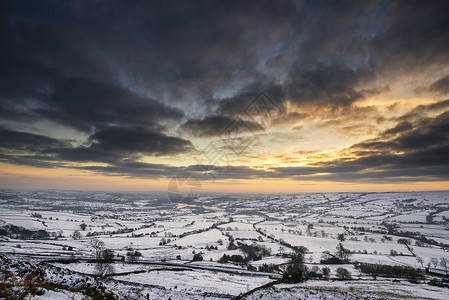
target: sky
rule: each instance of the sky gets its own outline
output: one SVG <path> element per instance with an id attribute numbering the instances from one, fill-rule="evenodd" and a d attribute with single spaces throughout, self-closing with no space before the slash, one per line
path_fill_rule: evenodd
<path id="1" fill-rule="evenodd" d="M 55 189 L 161 191 L 173 184 L 201 186 L 202 191 L 276 193 L 293 192 L 449 190 L 449 1 L 93 1 L 43 1 L 2 0 L 0 6 L 0 189 Z"/>

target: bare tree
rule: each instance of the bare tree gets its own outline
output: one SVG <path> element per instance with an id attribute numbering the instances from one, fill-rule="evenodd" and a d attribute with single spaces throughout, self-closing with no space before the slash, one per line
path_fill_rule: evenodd
<path id="1" fill-rule="evenodd" d="M 440 266 L 444 268 L 446 272 L 447 275 L 448 267 L 448 260 L 445 258 L 440 258 Z"/>
<path id="2" fill-rule="evenodd" d="M 337 278 L 343 280 L 347 280 L 352 279 L 351 272 L 344 268 L 340 267 L 336 269 L 336 274 Z"/>
<path id="3" fill-rule="evenodd" d="M 102 257 L 102 253 L 105 249 L 105 245 L 103 241 L 102 241 L 97 238 L 94 238 L 90 240 L 89 246 L 93 248 L 95 252 L 95 256 L 97 260 L 101 258 Z"/>
<path id="4" fill-rule="evenodd" d="M 416 257 L 417 262 L 421 264 L 422 268 L 424 264 L 424 260 L 420 257 Z"/>
<path id="5" fill-rule="evenodd" d="M 281 246 L 280 248 L 279 246 L 278 253 L 279 251 L 279 255 L 283 255 L 285 252 L 285 248 Z"/>
<path id="6" fill-rule="evenodd" d="M 339 243 L 336 248 L 337 249 L 336 256 L 343 261 L 348 261 L 350 256 L 352 255 L 351 251 L 350 250 L 343 247 L 342 243 Z"/>
<path id="7" fill-rule="evenodd" d="M 112 264 L 102 261 L 100 261 L 95 264 L 95 266 L 96 274 L 100 276 L 100 277 L 104 277 L 107 275 L 112 274 L 116 271 L 115 270 Z"/>
<path id="8" fill-rule="evenodd" d="M 128 262 L 133 263 L 137 260 L 137 258 L 141 256 L 141 253 L 139 251 L 135 251 L 131 250 L 132 251 L 128 251 L 126 255 L 127 255 Z"/>
<path id="9" fill-rule="evenodd" d="M 430 259 L 430 263 L 435 267 L 433 268 L 437 268 L 438 264 L 438 259 L 433 257 Z"/>
<path id="10" fill-rule="evenodd" d="M 100 259 L 97 260 L 95 267 L 97 275 L 101 277 L 103 277 L 109 274 L 113 274 L 115 271 L 113 266 L 113 262 L 114 254 L 112 250 L 105 248 L 102 250 Z"/>

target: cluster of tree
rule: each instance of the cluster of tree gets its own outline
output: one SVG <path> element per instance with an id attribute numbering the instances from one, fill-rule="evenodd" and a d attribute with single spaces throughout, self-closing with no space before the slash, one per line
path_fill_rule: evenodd
<path id="1" fill-rule="evenodd" d="M 342 243 L 339 243 L 336 248 L 336 252 L 332 253 L 328 251 L 323 251 L 321 256 L 320 263 L 327 264 L 338 264 L 347 263 L 349 262 L 349 258 L 352 254 L 351 251 L 343 246 Z"/>
<path id="2" fill-rule="evenodd" d="M 352 275 L 350 271 L 342 267 L 340 267 L 336 269 L 336 275 L 337 279 L 342 280 L 348 280 L 352 279 Z"/>
<path id="3" fill-rule="evenodd" d="M 228 223 L 223 221 L 221 222 L 215 223 L 211 225 L 211 226 L 207 228 L 194 230 L 186 232 L 183 233 L 179 235 L 179 238 L 182 238 L 189 235 L 194 234 L 200 233 L 216 228 L 221 225 L 226 223 Z M 191 221 L 193 222 L 185 226 L 186 227 L 193 225 L 195 221 Z"/>
<path id="4" fill-rule="evenodd" d="M 300 246 L 294 248 L 295 252 L 291 257 L 290 263 L 303 263 L 305 256 L 308 252 L 308 250 L 306 247 Z"/>
<path id="5" fill-rule="evenodd" d="M 197 254 L 194 254 L 192 261 L 203 261 L 203 256 L 199 253 L 195 253 Z"/>
<path id="6" fill-rule="evenodd" d="M 229 235 L 228 238 L 229 236 L 229 243 L 227 247 L 228 250 L 235 250 L 239 248 L 234 242 L 235 241 L 233 237 Z"/>
<path id="7" fill-rule="evenodd" d="M 434 216 L 440 213 L 449 209 L 448 207 L 436 207 L 436 210 L 432 212 L 428 212 L 430 213 L 426 216 L 426 222 L 429 224 L 435 224 L 434 219 L 433 221 Z"/>
<path id="8" fill-rule="evenodd" d="M 102 235 L 107 234 L 111 235 L 127 233 L 131 232 L 135 230 L 134 228 L 122 228 L 114 231 L 109 231 L 95 232 L 97 231 L 91 232 L 90 231 L 85 235 L 88 237 Z M 81 226 L 85 223 L 83 223 L 79 226 Z"/>
<path id="9" fill-rule="evenodd" d="M 314 266 L 311 268 L 309 268 L 305 265 L 301 263 L 294 263 L 288 265 L 283 275 L 282 281 L 286 283 L 297 283 L 305 281 L 311 279 L 324 279 L 328 280 L 330 278 L 331 272 L 330 268 L 326 267 L 321 268 L 321 270 L 318 266 Z M 348 280 L 352 279 L 351 272 L 345 268 L 339 267 L 336 271 L 335 275 L 337 279 L 342 280 Z"/>
<path id="10" fill-rule="evenodd" d="M 218 250 L 218 246 L 212 246 L 214 245 L 211 246 L 207 245 L 205 249 L 209 251 L 212 250 Z"/>
<path id="11" fill-rule="evenodd" d="M 437 242 L 436 240 L 427 238 L 418 232 L 402 231 L 398 231 L 397 228 L 398 228 L 397 224 L 384 222 L 381 224 L 386 227 L 388 231 L 388 234 L 407 238 L 411 238 L 421 242 L 419 245 L 423 246 L 425 242 L 425 244 L 429 244 L 439 246 L 445 248 L 449 248 L 449 244 L 441 243 Z"/>
<path id="12" fill-rule="evenodd" d="M 361 264 L 357 266 L 362 273 L 368 274 L 374 276 L 395 277 L 416 279 L 423 277 L 422 271 L 412 267 L 408 266 L 379 265 L 375 264 Z"/>
<path id="13" fill-rule="evenodd" d="M 410 245 L 412 244 L 412 240 L 410 239 L 401 238 L 397 240 L 397 243 L 405 245 Z"/>
<path id="14" fill-rule="evenodd" d="M 386 236 L 388 235 L 383 235 L 382 239 L 381 240 L 383 239 L 385 241 L 392 241 L 392 237 Z"/>
<path id="15" fill-rule="evenodd" d="M 390 252 L 390 256 L 397 256 L 402 255 L 400 256 L 405 255 L 401 252 L 399 252 L 393 249 L 391 249 Z"/>
<path id="16" fill-rule="evenodd" d="M 11 238 L 24 239 L 47 239 L 51 236 L 50 235 L 47 231 L 42 229 L 38 230 L 30 230 L 20 226 L 16 226 L 12 224 L 6 224 L 0 228 L 0 236 L 6 236 Z"/>
<path id="17" fill-rule="evenodd" d="M 245 243 L 237 242 L 238 245 L 235 244 L 232 236 L 229 236 L 230 241 L 228 245 L 228 250 L 241 249 L 245 254 L 245 258 L 241 255 L 235 255 L 229 256 L 225 254 L 219 259 L 219 262 L 226 263 L 230 261 L 234 262 L 247 264 L 250 261 L 256 261 L 262 259 L 263 257 L 271 255 L 271 250 L 263 245 L 251 244 L 249 245 Z"/>
<path id="18" fill-rule="evenodd" d="M 444 258 L 440 258 L 439 262 L 438 259 L 433 257 L 429 260 L 428 267 L 429 269 L 432 264 L 435 267 L 433 268 L 437 268 L 438 265 L 444 268 L 446 272 L 446 274 L 448 273 L 449 261 L 448 259 Z"/>
<path id="19" fill-rule="evenodd" d="M 80 239 L 82 238 L 82 234 L 77 230 L 75 230 L 72 235 L 72 238 L 76 240 Z"/>
<path id="20" fill-rule="evenodd" d="M 274 264 L 267 264 L 265 263 L 259 266 L 258 265 L 257 271 L 262 272 L 269 272 L 267 273 L 279 272 L 280 270 L 279 266 Z"/>
<path id="21" fill-rule="evenodd" d="M 166 244 L 171 242 L 171 240 L 169 237 L 168 239 L 162 238 L 159 244 L 161 246 L 167 245 Z"/>
<path id="22" fill-rule="evenodd" d="M 130 249 L 127 253 L 126 255 L 128 262 L 134 263 L 138 258 L 142 256 L 141 252 L 140 252 L 136 250 Z"/>
<path id="23" fill-rule="evenodd" d="M 220 263 L 228 263 L 229 261 L 239 263 L 245 263 L 248 261 L 241 255 L 237 255 L 239 254 L 228 256 L 230 255 L 224 254 L 223 255 L 219 260 Z"/>
<path id="24" fill-rule="evenodd" d="M 246 255 L 245 261 L 249 261 L 254 260 L 254 261 L 259 260 L 266 256 L 268 256 L 271 254 L 271 250 L 266 247 L 263 245 L 251 244 L 253 245 L 246 245 L 248 244 L 238 242 L 239 247 Z"/>
<path id="25" fill-rule="evenodd" d="M 283 282 L 290 283 L 295 283 L 304 281 L 310 278 L 317 278 L 323 275 L 319 272 L 319 268 L 317 266 L 311 273 L 308 269 L 303 263 L 305 255 L 308 251 L 307 247 L 300 246 L 292 248 L 296 251 L 294 255 L 292 255 L 290 263 L 283 274 Z"/>
<path id="26" fill-rule="evenodd" d="M 301 263 L 295 263 L 293 264 L 289 264 L 286 269 L 283 275 L 282 281 L 286 283 L 295 283 L 302 282 L 308 279 L 308 267 Z"/>

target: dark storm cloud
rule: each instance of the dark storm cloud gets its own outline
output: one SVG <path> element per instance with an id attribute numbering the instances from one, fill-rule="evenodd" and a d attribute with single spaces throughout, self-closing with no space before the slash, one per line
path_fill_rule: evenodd
<path id="1" fill-rule="evenodd" d="M 370 149 L 390 152 L 395 151 L 400 152 L 404 151 L 410 153 L 416 150 L 429 149 L 446 145 L 449 141 L 449 110 L 433 118 L 428 117 L 424 117 L 413 124 L 414 128 L 411 131 L 411 124 L 401 123 L 384 133 L 386 135 L 393 133 L 403 133 L 398 136 L 388 140 L 376 139 L 356 144 L 351 148 L 360 149 Z"/>
<path id="2" fill-rule="evenodd" d="M 199 137 L 209 137 L 220 136 L 226 134 L 226 129 L 231 127 L 234 123 L 238 123 L 239 127 L 239 133 L 250 133 L 263 131 L 264 129 L 261 125 L 256 122 L 252 121 L 247 121 L 240 119 L 235 119 L 230 117 L 217 115 L 215 116 L 208 116 L 204 118 L 200 119 L 189 119 L 186 123 L 182 124 L 181 129 L 190 134 Z"/>
<path id="3" fill-rule="evenodd" d="M 154 164 L 141 162 L 131 161 L 122 161 L 120 162 L 113 163 L 107 166 L 95 166 L 75 167 L 76 169 L 93 171 L 101 174 L 105 174 L 113 176 L 126 176 L 132 178 L 156 178 L 178 176 L 186 176 L 190 175 L 185 168 L 181 167 L 175 167 L 162 164 Z"/>
<path id="4" fill-rule="evenodd" d="M 168 135 L 178 129 L 197 137 L 211 137 L 219 135 L 229 122 L 243 116 L 251 131 L 265 128 L 250 119 L 260 114 L 249 115 L 245 109 L 259 92 L 264 91 L 273 99 L 279 111 L 270 116 L 274 125 L 299 121 L 313 116 L 300 113 L 283 115 L 279 112 L 290 104 L 299 108 L 306 107 L 317 113 L 324 107 L 344 115 L 360 101 L 386 89 L 385 83 L 376 82 L 433 69 L 449 64 L 449 2 L 442 1 L 188 1 L 0 1 L 0 117 L 4 124 L 27 124 L 40 121 L 49 121 L 86 133 L 90 138 L 81 146 L 42 135 L 5 129 L 0 132 L 1 161 L 29 165 L 62 166 L 65 162 L 108 162 L 108 166 L 91 166 L 93 171 L 134 176 L 168 176 L 174 172 L 202 172 L 186 168 L 139 163 L 138 159 L 143 155 L 159 156 L 186 153 L 191 154 L 194 149 L 190 140 Z M 430 106 L 419 106 L 408 114 L 393 120 L 399 123 L 375 138 L 358 144 L 347 150 L 362 156 L 352 160 L 338 160 L 300 168 L 276 168 L 262 171 L 243 166 L 230 168 L 228 178 L 258 177 L 301 178 L 390 178 L 406 176 L 439 176 L 446 179 L 447 115 L 439 111 L 447 107 L 449 99 Z M 448 92 L 448 76 L 433 83 L 429 89 L 440 94 Z M 426 116 L 429 111 L 438 112 L 439 116 Z"/>
<path id="5" fill-rule="evenodd" d="M 435 82 L 430 86 L 430 89 L 431 91 L 435 91 L 441 94 L 445 94 L 449 93 L 449 75 L 446 76 L 441 78 Z"/>
<path id="6" fill-rule="evenodd" d="M 430 3 L 422 1 L 393 1 L 386 8 L 379 23 L 377 24 L 375 33 L 371 38 L 368 44 L 370 57 L 370 65 L 382 72 L 391 72 L 394 76 L 407 71 L 419 71 L 433 65 L 435 66 L 447 64 L 449 61 L 449 56 L 446 50 L 449 45 L 449 41 L 446 37 L 449 32 L 449 21 L 448 17 L 449 6 L 449 2 L 442 0 Z"/>
<path id="7" fill-rule="evenodd" d="M 61 166 L 65 162 L 98 162 L 117 163 L 118 161 L 139 159 L 141 155 L 160 156 L 177 154 L 191 152 L 195 150 L 190 141 L 175 137 L 168 136 L 163 134 L 140 127 L 122 127 L 112 126 L 103 128 L 95 132 L 90 138 L 90 145 L 82 146 L 72 146 L 70 142 L 47 137 L 47 136 L 9 130 L 4 129 L 0 130 L 0 147 L 3 152 L 3 156 L 2 161 L 12 163 L 28 165 L 34 165 L 38 162 L 48 164 L 49 161 L 53 161 L 55 166 Z"/>
<path id="8" fill-rule="evenodd" d="M 72 161 L 89 161 L 93 162 L 98 161 L 111 162 L 129 158 L 135 158 L 144 155 L 158 156 L 169 155 L 192 152 L 194 148 L 190 141 L 175 137 L 168 136 L 163 134 L 140 127 L 122 127 L 112 126 L 100 129 L 90 136 L 92 144 L 88 146 L 82 146 L 71 148 L 57 148 L 48 150 L 63 160 Z"/>
<path id="9" fill-rule="evenodd" d="M 123 127 L 111 126 L 96 131 L 90 138 L 92 144 L 87 147 L 78 147 L 70 149 L 56 149 L 55 153 L 65 160 L 74 161 L 113 161 L 119 159 L 131 158 L 141 155 L 151 155 L 156 156 L 171 155 L 190 152 L 194 150 L 193 146 L 190 141 L 175 137 L 168 136 L 163 134 L 140 127 Z"/>
<path id="10" fill-rule="evenodd" d="M 387 130 L 383 132 L 383 135 L 386 136 L 394 135 L 402 133 L 405 131 L 408 131 L 412 129 L 413 128 L 412 124 L 406 121 L 400 122 L 400 123 L 394 127 Z"/>
<path id="11" fill-rule="evenodd" d="M 56 147 L 64 147 L 68 145 L 68 142 L 59 140 L 42 135 L 15 131 L 0 127 L 0 147 L 7 150 L 14 151 L 24 151 L 35 152 L 40 151 L 44 149 Z"/>
<path id="12" fill-rule="evenodd" d="M 268 114 L 275 117 L 282 112 L 286 94 L 285 88 L 280 85 L 263 81 L 257 82 L 246 86 L 232 97 L 228 97 L 221 99 L 215 99 L 208 102 L 208 105 L 213 107 L 217 113 L 230 116 L 243 115 L 250 118 L 262 116 Z M 270 111 L 258 110 L 253 109 L 254 107 L 259 105 L 267 105 Z M 268 96 L 268 99 L 263 98 Z"/>
<path id="13" fill-rule="evenodd" d="M 216 87 L 228 85 L 228 81 L 238 82 L 250 74 L 262 55 L 273 50 L 279 37 L 288 29 L 289 22 L 295 15 L 298 5 L 294 2 L 275 3 L 271 1 L 249 2 L 215 1 L 175 2 L 155 1 L 151 2 L 141 1 L 130 3 L 126 1 L 64 2 L 42 1 L 38 4 L 30 2 L 10 1 L 4 3 L 4 24 L 3 37 L 7 56 L 15 59 L 8 63 L 9 70 L 19 65 L 23 68 L 15 72 L 19 76 L 27 73 L 32 81 L 23 84 L 35 94 L 38 86 L 43 83 L 51 84 L 55 76 L 79 76 L 108 81 L 126 80 L 137 85 L 143 85 L 159 95 L 172 94 L 176 96 L 211 94 Z M 49 73 L 36 83 L 36 75 L 45 70 Z M 263 34 L 254 34 L 254 28 L 261 30 Z M 22 86 L 15 90 L 26 90 Z"/>
<path id="14" fill-rule="evenodd" d="M 93 129 L 107 124 L 126 125 L 140 125 L 150 127 L 154 127 L 162 120 L 178 120 L 183 116 L 183 112 L 179 109 L 172 108 L 168 107 L 153 99 L 140 96 L 122 87 L 108 83 L 90 80 L 82 78 L 71 78 L 57 81 L 55 85 L 53 94 L 47 103 L 49 108 L 44 108 L 36 109 L 35 112 L 58 123 L 89 132 Z"/>
<path id="15" fill-rule="evenodd" d="M 186 97 L 200 106 L 206 99 L 215 98 L 216 90 L 237 89 L 250 86 L 259 86 L 252 95 L 277 83 L 282 93 L 272 96 L 283 99 L 287 92 L 294 102 L 323 105 L 349 105 L 365 96 L 356 88 L 380 72 L 395 71 L 396 67 L 417 68 L 429 63 L 447 63 L 447 1 L 434 1 L 431 5 L 422 1 L 376 1 L 362 2 L 334 1 L 323 3 L 312 1 L 237 1 L 176 1 L 166 2 L 88 1 L 66 2 L 44 1 L 4 1 L 2 5 L 2 76 L 2 94 L 19 99 L 35 97 L 46 103 L 45 96 L 51 95 L 59 78 L 78 77 L 145 89 L 160 99 L 183 102 Z M 242 96 L 223 97 L 223 112 L 231 111 Z M 234 97 L 237 101 L 226 101 Z"/>
<path id="16" fill-rule="evenodd" d="M 329 66 L 317 64 L 319 65 L 311 66 L 305 70 L 295 70 L 289 79 L 288 85 L 289 99 L 293 102 L 299 105 L 341 107 L 347 107 L 357 101 L 365 98 L 365 92 L 356 90 L 356 87 L 360 84 L 366 82 L 374 77 L 372 71 L 363 69 L 356 69 L 346 66 L 333 65 Z"/>

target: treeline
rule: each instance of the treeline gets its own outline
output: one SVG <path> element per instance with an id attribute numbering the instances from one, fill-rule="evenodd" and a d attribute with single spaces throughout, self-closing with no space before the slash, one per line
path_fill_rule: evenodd
<path id="1" fill-rule="evenodd" d="M 86 236 L 89 237 L 97 236 L 102 235 L 114 235 L 118 234 L 129 233 L 135 230 L 134 228 L 121 228 L 123 229 L 118 229 L 114 231 L 107 231 L 95 232 L 97 231 L 91 232 L 87 232 Z"/>
<path id="2" fill-rule="evenodd" d="M 382 222 L 381 226 L 382 225 L 386 227 L 388 231 L 388 234 L 393 235 L 409 238 L 412 238 L 419 241 L 419 242 L 439 246 L 443 248 L 449 248 L 449 244 L 441 243 L 440 243 L 435 240 L 426 238 L 426 237 L 422 235 L 418 232 L 402 231 L 398 231 L 397 229 L 397 225 L 393 223 Z"/>
<path id="3" fill-rule="evenodd" d="M 11 224 L 6 224 L 0 228 L 0 236 L 5 236 L 11 238 L 22 239 L 26 240 L 27 239 L 46 239 L 50 237 L 50 235 L 47 231 L 42 229 L 38 230 L 30 230 L 20 226 L 16 226 Z"/>
<path id="4" fill-rule="evenodd" d="M 308 268 L 305 264 L 298 263 L 288 265 L 282 277 L 282 281 L 286 283 L 297 283 L 306 281 L 312 279 L 322 279 L 329 280 L 331 273 L 331 269 L 328 267 L 324 267 L 320 269 L 318 266 L 313 266 L 312 268 Z M 345 268 L 340 267 L 335 270 L 335 278 L 339 280 L 351 280 L 352 276 L 351 272 Z"/>
<path id="5" fill-rule="evenodd" d="M 415 279 L 422 278 L 424 273 L 420 270 L 412 267 L 406 266 L 381 265 L 367 264 L 362 264 L 357 266 L 362 273 L 368 274 L 373 276 L 394 277 L 406 278 Z"/>
<path id="6" fill-rule="evenodd" d="M 215 223 L 211 226 L 207 228 L 193 230 L 191 231 L 185 232 L 179 235 L 179 238 L 183 238 L 184 237 L 192 234 L 196 234 L 204 232 L 209 230 L 218 228 L 218 226 L 228 223 L 229 222 L 223 221 L 221 222 Z M 190 225 L 194 223 L 194 221 L 190 224 Z M 187 225 L 186 227 L 188 227 Z"/>

